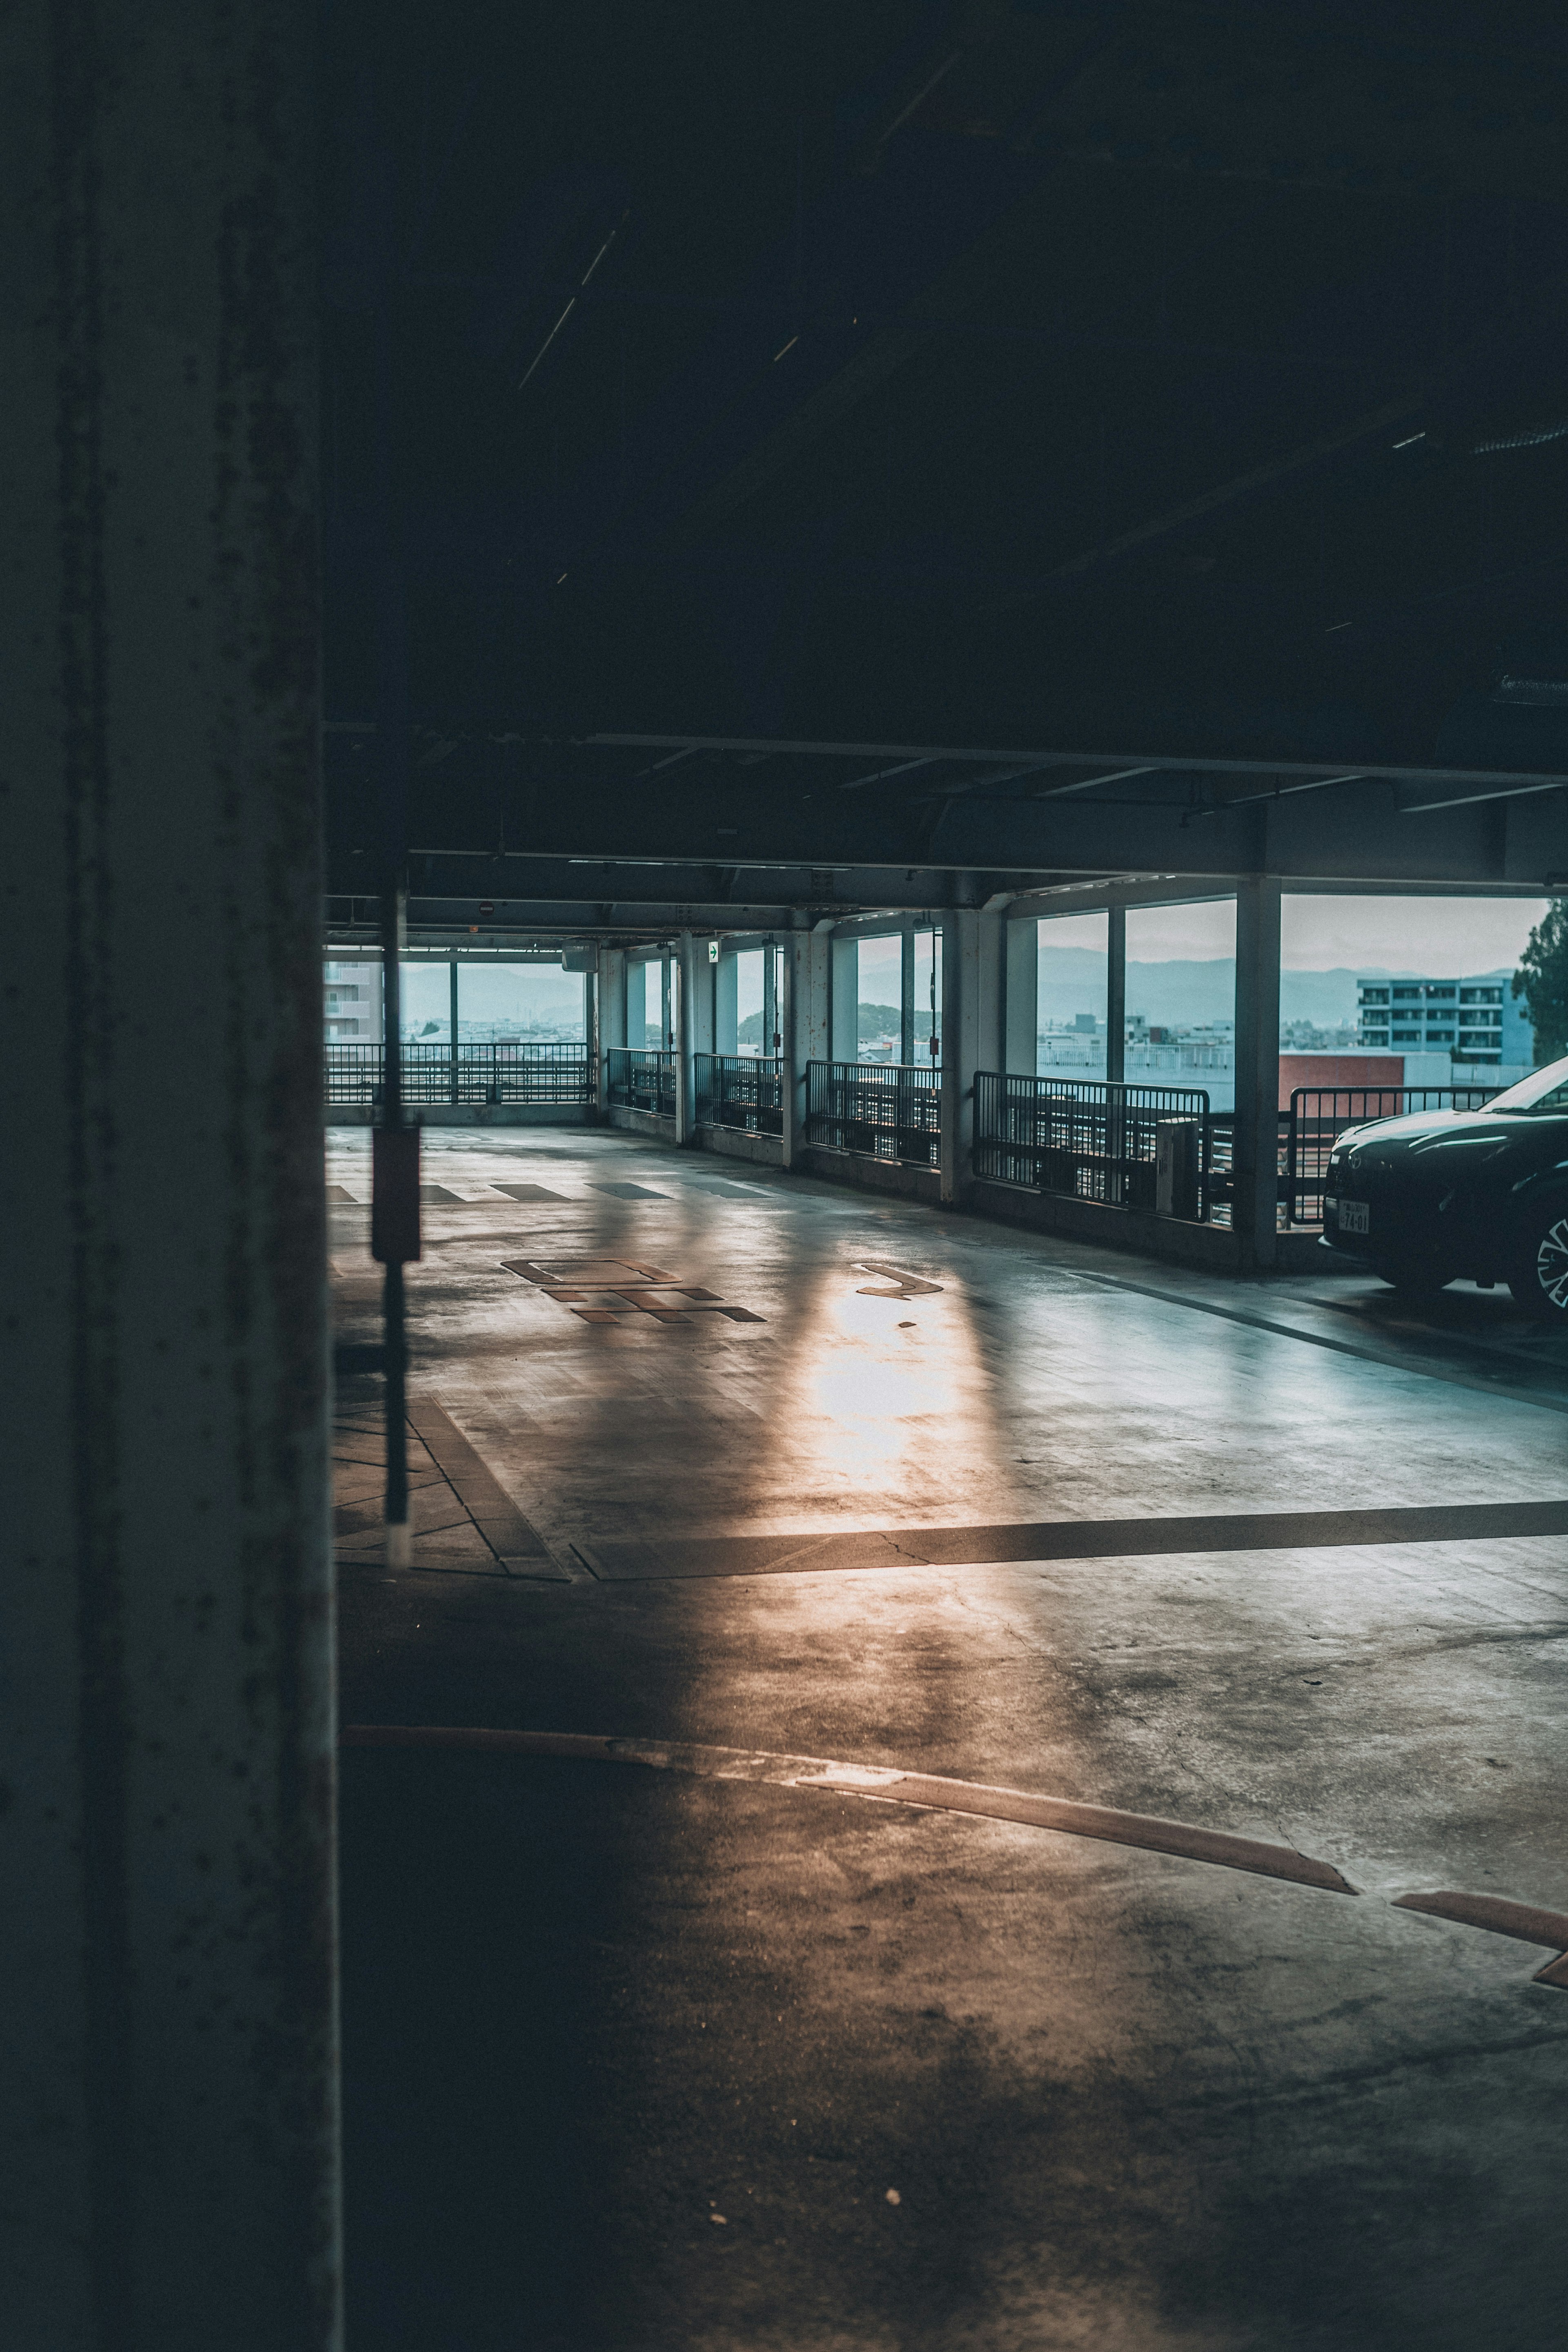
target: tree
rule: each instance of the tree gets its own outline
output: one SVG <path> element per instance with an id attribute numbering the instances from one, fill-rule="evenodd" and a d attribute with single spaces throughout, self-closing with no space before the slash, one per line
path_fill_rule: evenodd
<path id="1" fill-rule="evenodd" d="M 1538 1066 L 1568 1054 L 1568 900 L 1553 898 L 1542 921 L 1532 929 L 1511 984 L 1513 995 L 1525 999 L 1534 1034 L 1534 1052 Z"/>

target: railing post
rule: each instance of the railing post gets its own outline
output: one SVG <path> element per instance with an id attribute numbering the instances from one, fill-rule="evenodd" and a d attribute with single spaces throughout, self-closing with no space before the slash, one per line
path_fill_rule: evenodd
<path id="1" fill-rule="evenodd" d="M 455 1107 L 460 1100 L 458 1067 L 458 963 L 454 958 L 449 964 L 449 1103 Z"/>

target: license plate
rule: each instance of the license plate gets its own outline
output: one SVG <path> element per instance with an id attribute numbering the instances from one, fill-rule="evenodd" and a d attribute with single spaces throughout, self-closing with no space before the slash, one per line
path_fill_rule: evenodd
<path id="1" fill-rule="evenodd" d="M 1360 1235 L 1368 1235 L 1370 1227 L 1369 1203 L 1342 1199 L 1339 1204 L 1338 1223 L 1341 1233 Z"/>

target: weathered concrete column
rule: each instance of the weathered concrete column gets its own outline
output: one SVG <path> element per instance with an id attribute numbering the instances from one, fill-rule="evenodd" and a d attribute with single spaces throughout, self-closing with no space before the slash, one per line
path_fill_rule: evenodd
<path id="1" fill-rule="evenodd" d="M 673 1023 L 676 1078 L 676 1144 L 685 1146 L 697 1141 L 695 1080 L 695 1055 L 697 1048 L 697 980 L 696 944 L 692 932 L 683 931 L 679 936 L 678 954 L 671 975 L 673 1003 L 670 1009 Z"/>
<path id="2" fill-rule="evenodd" d="M 1278 877 L 1248 876 L 1239 881 L 1237 898 L 1236 1036 L 1233 1226 L 1237 1235 L 1239 1266 L 1244 1273 L 1272 1267 L 1278 1256 L 1278 1118 L 1280 932 L 1280 886 Z"/>
<path id="3" fill-rule="evenodd" d="M 626 1044 L 626 955 L 623 950 L 600 949 L 595 997 L 597 1023 L 597 1052 L 595 1070 L 595 1092 L 598 1115 L 604 1118 L 609 1107 L 610 1052 Z"/>
<path id="4" fill-rule="evenodd" d="M 968 908 L 955 910 L 942 919 L 942 1060 L 940 1171 L 942 1203 L 955 1206 L 966 1193 L 971 1181 L 975 1071 L 982 1066 L 981 1045 L 987 1030 L 984 1013 L 988 993 L 990 1040 L 995 1045 L 999 971 L 993 970 L 990 992 L 984 990 L 982 970 L 982 931 L 992 948 L 990 961 L 994 968 L 999 946 L 996 920 Z"/>
<path id="5" fill-rule="evenodd" d="M 1126 908 L 1119 905 L 1108 909 L 1107 976 L 1107 1080 L 1121 1082 L 1125 1075 L 1126 992 Z"/>
<path id="6" fill-rule="evenodd" d="M 12 1111 L 0 1139 L 0 1372 L 9 1444 L 0 1599 L 0 1846 L 4 2337 L 20 2352 L 318 2352 L 340 2342 L 327 1329 L 322 1150 L 313 110 L 316 13 L 304 0 L 25 0 L 9 14 L 4 176 L 5 423 L 0 444 L 6 723 L 0 768 L 1 940 Z"/>
<path id="7" fill-rule="evenodd" d="M 783 983 L 783 1158 L 785 1167 L 795 1165 L 806 1141 L 808 1063 L 829 1059 L 830 975 L 833 943 L 829 929 L 794 929 L 781 950 Z"/>

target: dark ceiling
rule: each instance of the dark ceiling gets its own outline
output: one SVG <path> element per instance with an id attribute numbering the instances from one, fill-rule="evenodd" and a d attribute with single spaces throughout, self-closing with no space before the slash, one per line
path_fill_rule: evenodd
<path id="1" fill-rule="evenodd" d="M 1152 0 L 921 5 L 584 0 L 548 9 L 480 1 L 446 14 L 354 1 L 329 16 L 328 355 L 324 393 L 330 711 L 340 727 L 372 721 L 401 695 L 432 745 L 507 734 L 536 746 L 612 733 L 1055 750 L 1534 771 L 1568 768 L 1568 28 L 1556 7 Z"/>

